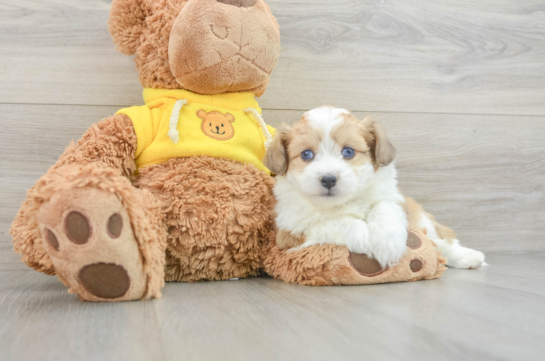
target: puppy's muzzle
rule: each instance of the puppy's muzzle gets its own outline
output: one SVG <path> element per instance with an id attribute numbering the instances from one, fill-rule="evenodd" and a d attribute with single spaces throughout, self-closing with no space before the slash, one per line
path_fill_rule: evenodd
<path id="1" fill-rule="evenodd" d="M 320 180 L 323 186 L 329 190 L 330 190 L 336 185 L 337 181 L 337 177 L 332 175 L 327 175 L 323 177 Z"/>

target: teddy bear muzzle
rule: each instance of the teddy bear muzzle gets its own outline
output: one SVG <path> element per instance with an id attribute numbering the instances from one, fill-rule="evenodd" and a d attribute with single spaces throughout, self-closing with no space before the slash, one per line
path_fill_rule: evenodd
<path id="1" fill-rule="evenodd" d="M 277 24 L 265 3 L 261 0 L 189 0 L 180 12 L 171 29 L 168 48 L 168 59 L 170 70 L 176 81 L 182 88 L 200 94 L 215 94 L 246 91 L 254 92 L 258 96 L 262 94 L 268 83 L 269 77 L 277 62 L 280 52 L 280 35 Z"/>

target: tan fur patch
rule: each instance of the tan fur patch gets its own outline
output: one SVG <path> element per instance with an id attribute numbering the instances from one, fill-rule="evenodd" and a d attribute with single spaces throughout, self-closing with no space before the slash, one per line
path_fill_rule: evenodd
<path id="1" fill-rule="evenodd" d="M 430 220 L 434 226 L 436 232 L 439 238 L 447 240 L 450 243 L 457 238 L 455 231 L 450 228 L 439 223 L 432 214 L 425 212 L 422 206 L 413 199 L 409 197 L 406 197 L 406 201 L 407 211 L 409 226 L 417 227 L 423 215 L 427 216 Z"/>
<path id="2" fill-rule="evenodd" d="M 341 148 L 346 147 L 353 148 L 356 152 L 354 158 L 346 160 L 346 161 L 355 166 L 360 166 L 372 161 L 368 141 L 371 137 L 370 132 L 364 123 L 351 114 L 342 114 L 343 121 L 332 128 L 331 133 L 331 137 Z"/>
<path id="3" fill-rule="evenodd" d="M 354 149 L 361 152 L 368 152 L 370 149 L 368 142 L 374 139 L 369 129 L 365 123 L 357 118 L 352 114 L 342 114 L 343 120 L 332 129 L 331 134 L 332 139 L 338 144 L 342 146 L 349 146 Z"/>
<path id="4" fill-rule="evenodd" d="M 303 244 L 306 240 L 307 239 L 303 236 L 296 236 L 291 233 L 288 231 L 284 230 L 280 230 L 277 234 L 276 239 L 276 243 L 279 248 L 283 250 L 291 248 L 296 247 Z"/>
<path id="5" fill-rule="evenodd" d="M 292 127 L 290 134 L 290 139 L 288 149 L 288 156 L 290 160 L 289 170 L 297 172 L 303 172 L 306 167 L 311 161 L 306 161 L 301 158 L 301 153 L 306 150 L 310 150 L 317 154 L 320 143 L 324 136 L 323 130 L 314 128 L 306 117 L 304 117 Z"/>
<path id="6" fill-rule="evenodd" d="M 309 161 L 304 161 L 301 157 L 301 152 L 307 150 L 311 150 L 316 153 L 321 140 L 323 136 L 323 133 L 313 128 L 305 115 L 292 127 L 283 124 L 281 128 L 277 130 L 272 143 L 267 152 L 264 161 L 266 166 L 275 174 L 283 175 L 287 173 L 288 169 L 298 172 L 302 172 L 309 163 Z"/>
<path id="7" fill-rule="evenodd" d="M 406 211 L 408 218 L 408 220 L 409 226 L 418 227 L 421 218 L 424 212 L 423 207 L 412 198 L 408 197 L 405 198 Z"/>
<path id="8" fill-rule="evenodd" d="M 452 243 L 452 239 L 453 240 L 457 238 L 455 231 L 450 228 L 439 223 L 432 214 L 425 212 L 424 214 L 431 220 L 434 225 L 436 231 L 438 235 L 441 239 L 445 239 L 450 243 Z"/>

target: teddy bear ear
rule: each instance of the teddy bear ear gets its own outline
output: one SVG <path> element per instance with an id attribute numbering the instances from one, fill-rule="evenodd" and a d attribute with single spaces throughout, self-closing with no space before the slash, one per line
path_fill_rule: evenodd
<path id="1" fill-rule="evenodd" d="M 144 1 L 146 0 L 113 0 L 110 13 L 108 24 L 109 31 L 112 36 L 117 49 L 124 54 L 129 55 L 134 55 L 140 43 L 140 38 L 144 30 L 145 26 L 146 11 Z"/>

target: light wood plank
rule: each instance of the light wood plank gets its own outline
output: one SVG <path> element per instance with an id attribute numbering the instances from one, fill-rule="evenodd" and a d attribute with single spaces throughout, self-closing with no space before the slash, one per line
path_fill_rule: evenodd
<path id="1" fill-rule="evenodd" d="M 542 254 L 490 255 L 493 266 L 472 271 L 451 269 L 439 280 L 355 287 L 309 287 L 292 285 L 266 278 L 257 278 L 238 281 L 166 284 L 162 299 L 156 301 L 103 304 L 79 302 L 75 296 L 67 294 L 59 280 L 30 271 L 0 271 L 0 349 L 0 359 L 7 361 L 14 360 L 164 360 L 346 360 L 541 360 L 544 350 L 542 341 L 545 336 L 545 282 L 543 277 L 525 285 L 517 280 L 526 280 L 528 274 L 543 274 L 545 270 Z"/>
<path id="2" fill-rule="evenodd" d="M 515 255 L 503 252 L 498 253 L 488 253 L 488 260 L 491 264 L 492 270 L 484 272 L 456 272 L 449 271 L 449 276 L 461 282 L 467 282 L 479 284 L 486 284 L 493 287 L 508 288 L 519 291 L 545 296 L 545 278 L 538 271 L 542 266 L 544 253 L 536 252 Z M 520 264 L 524 261 L 524 265 Z"/>
<path id="3" fill-rule="evenodd" d="M 278 66 L 272 77 L 270 87 L 260 103 L 266 109 L 306 109 L 325 104 L 333 104 L 354 110 L 371 111 L 512 114 L 545 115 L 545 4 L 540 0 L 490 0 L 471 2 L 466 1 L 384 0 L 268 0 L 281 26 L 283 50 Z M 141 104 L 141 90 L 132 59 L 116 52 L 107 30 L 109 3 L 105 1 L 61 0 L 40 1 L 20 0 L 1 0 L 0 5 L 0 83 L 8 85 L 0 88 L 0 103 L 19 103 L 119 105 Z"/>
<path id="4" fill-rule="evenodd" d="M 10 226 L 8 222 L 0 222 L 0 271 L 24 271 L 30 269 L 22 262 L 21 262 L 20 258 L 13 250 L 11 236 L 8 234 Z"/>
<path id="5" fill-rule="evenodd" d="M 400 185 L 404 194 L 411 196 L 421 203 L 442 222 L 454 228 L 465 245 L 487 251 L 545 250 L 545 211 L 544 207 L 545 171 L 545 119 L 541 117 L 529 117 L 423 114 L 378 113 L 374 116 L 384 124 L 399 152 L 398 165 Z M 77 139 L 93 123 L 115 112 L 118 107 L 82 106 L 0 105 L 4 128 L 0 135 L 0 170 L 0 223 L 1 231 L 7 234 L 7 228 L 25 197 L 25 193 L 54 162 L 72 139 Z M 294 123 L 303 113 L 299 111 L 278 111 L 266 110 L 264 116 L 269 125 L 278 126 L 282 122 Z M 365 113 L 355 113 L 362 118 Z"/>
<path id="6" fill-rule="evenodd" d="M 162 360 L 164 353 L 161 343 L 154 302 L 127 303 L 120 305 L 105 303 L 81 303 L 76 296 L 67 293 L 66 288 L 57 278 L 26 270 L 28 271 L 0 271 L 3 281 L 0 287 L 0 334 L 3 338 L 0 342 L 0 360 L 102 360 L 106 359 L 117 360 Z"/>

